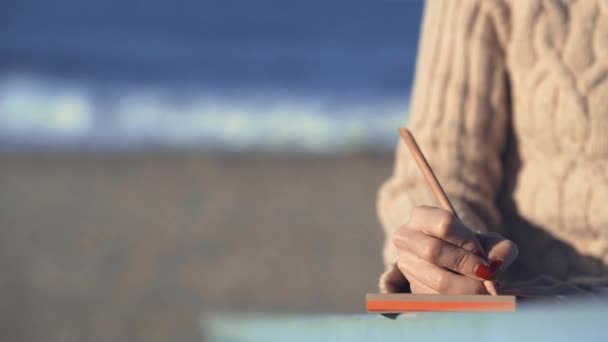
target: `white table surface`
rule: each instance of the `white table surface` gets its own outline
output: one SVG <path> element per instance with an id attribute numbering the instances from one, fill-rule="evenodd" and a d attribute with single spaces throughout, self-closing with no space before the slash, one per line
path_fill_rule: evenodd
<path id="1" fill-rule="evenodd" d="M 517 341 L 572 341 L 576 342 L 589 341 L 608 341 L 608 298 L 588 298 L 558 303 L 519 304 L 516 313 L 435 313 L 429 312 L 403 314 L 393 320 L 374 314 L 336 315 L 257 314 L 219 313 L 207 313 L 202 315 L 201 325 L 206 341 L 433 341 Z"/>

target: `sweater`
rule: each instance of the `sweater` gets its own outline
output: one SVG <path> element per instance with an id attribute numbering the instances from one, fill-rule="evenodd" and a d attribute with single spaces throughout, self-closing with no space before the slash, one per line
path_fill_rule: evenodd
<path id="1" fill-rule="evenodd" d="M 563 280 L 601 277 L 608 274 L 608 154 L 608 1 L 604 0 L 503 0 L 429 0 L 425 7 L 408 126 L 414 134 L 462 221 L 475 231 L 495 231 L 513 240 L 519 248 L 519 258 L 503 276 L 507 281 L 525 280 L 535 276 L 544 275 Z M 408 283 L 395 266 L 397 252 L 390 239 L 394 231 L 408 220 L 410 212 L 417 205 L 438 205 L 404 143 L 397 145 L 394 173 L 379 189 L 377 209 L 386 234 L 384 257 L 386 269 L 380 280 L 381 292 L 406 291 Z"/>

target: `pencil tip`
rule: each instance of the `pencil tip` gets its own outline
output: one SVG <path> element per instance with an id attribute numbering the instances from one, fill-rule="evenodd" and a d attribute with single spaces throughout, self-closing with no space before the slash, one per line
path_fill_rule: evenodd
<path id="1" fill-rule="evenodd" d="M 497 291 L 493 282 L 491 281 L 484 281 L 484 284 L 488 293 L 493 296 L 495 296 L 497 295 Z"/>

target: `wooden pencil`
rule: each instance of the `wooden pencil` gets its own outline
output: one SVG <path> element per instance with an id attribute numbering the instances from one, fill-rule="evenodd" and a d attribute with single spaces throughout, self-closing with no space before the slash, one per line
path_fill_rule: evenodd
<path id="1" fill-rule="evenodd" d="M 400 128 L 399 132 L 405 143 L 409 149 L 419 168 L 423 174 L 434 195 L 442 208 L 451 212 L 458 218 L 458 216 L 454 208 L 448 198 L 444 190 L 440 184 L 427 160 L 419 147 L 410 131 L 405 128 Z M 484 285 L 486 289 L 491 295 L 496 296 L 497 292 L 494 283 L 491 281 L 484 281 Z"/>

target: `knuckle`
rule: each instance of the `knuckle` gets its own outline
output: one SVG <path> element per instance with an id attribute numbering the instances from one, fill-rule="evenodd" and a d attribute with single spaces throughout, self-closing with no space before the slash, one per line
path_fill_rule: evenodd
<path id="1" fill-rule="evenodd" d="M 393 234 L 393 235 L 390 240 L 394 246 L 398 249 L 400 248 L 400 238 L 397 234 Z"/>
<path id="2" fill-rule="evenodd" d="M 406 225 L 402 226 L 393 233 L 391 237 L 391 241 L 395 247 L 399 248 L 397 249 L 403 248 L 406 246 L 407 238 L 408 240 L 410 234 L 409 229 Z"/>
<path id="3" fill-rule="evenodd" d="M 404 244 L 403 237 L 400 235 L 396 235 L 396 234 L 392 236 L 391 241 L 394 246 L 399 250 L 403 249 L 404 248 Z"/>
<path id="4" fill-rule="evenodd" d="M 440 242 L 432 240 L 427 243 L 421 244 L 420 247 L 420 254 L 419 256 L 423 259 L 428 261 L 434 263 L 438 261 L 441 253 L 441 249 Z"/>
<path id="5" fill-rule="evenodd" d="M 396 230 L 394 234 L 401 235 L 408 235 L 410 234 L 412 229 L 411 228 L 409 224 L 403 224 Z"/>
<path id="6" fill-rule="evenodd" d="M 453 214 L 447 211 L 442 211 L 437 213 L 438 217 L 437 232 L 440 237 L 445 237 L 449 235 L 453 231 L 455 223 L 455 218 Z"/>

